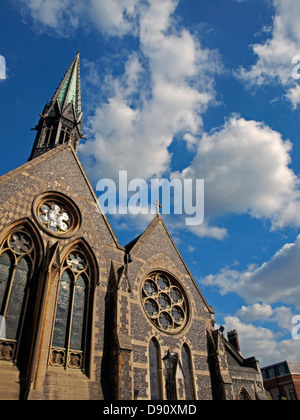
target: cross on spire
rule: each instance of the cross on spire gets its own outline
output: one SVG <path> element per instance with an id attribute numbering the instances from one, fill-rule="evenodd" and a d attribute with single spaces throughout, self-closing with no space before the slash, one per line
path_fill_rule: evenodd
<path id="1" fill-rule="evenodd" d="M 162 207 L 162 205 L 158 202 L 160 201 L 156 201 L 153 203 L 156 208 L 157 214 L 160 215 L 160 210 Z"/>

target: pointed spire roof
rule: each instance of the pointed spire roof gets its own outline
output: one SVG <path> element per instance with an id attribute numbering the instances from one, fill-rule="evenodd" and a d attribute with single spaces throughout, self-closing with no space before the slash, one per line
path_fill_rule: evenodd
<path id="1" fill-rule="evenodd" d="M 73 103 L 77 119 L 82 115 L 81 106 L 81 94 L 80 71 L 80 53 L 79 51 L 71 64 L 59 86 L 52 99 L 51 104 L 58 101 L 60 108 L 62 112 L 72 103 Z"/>
<path id="2" fill-rule="evenodd" d="M 80 52 L 78 52 L 72 62 L 50 102 L 46 104 L 38 124 L 33 130 L 37 131 L 35 142 L 29 160 L 31 160 L 40 155 L 62 144 L 71 142 L 76 152 L 77 152 L 80 139 L 84 138 L 82 132 L 82 125 L 81 92 L 80 69 Z"/>

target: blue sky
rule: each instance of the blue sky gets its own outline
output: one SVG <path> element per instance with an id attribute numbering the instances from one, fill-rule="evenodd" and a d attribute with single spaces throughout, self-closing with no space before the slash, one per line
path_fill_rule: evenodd
<path id="1" fill-rule="evenodd" d="M 187 227 L 180 216 L 164 216 L 164 220 L 207 300 L 215 309 L 217 323 L 229 329 L 238 328 L 245 357 L 256 355 L 263 365 L 284 360 L 300 360 L 299 341 L 292 339 L 292 318 L 300 313 L 299 257 L 300 245 L 300 190 L 299 183 L 300 161 L 299 122 L 300 87 L 297 64 L 300 60 L 299 0 L 55 0 L 9 0 L 2 2 L 0 14 L 0 53 L 6 60 L 6 80 L 0 80 L 1 126 L 2 149 L 0 175 L 28 161 L 35 135 L 30 129 L 35 126 L 45 103 L 50 99 L 79 48 L 81 53 L 82 93 L 84 117 L 84 133 L 88 139 L 80 145 L 79 156 L 94 186 L 100 178 L 117 178 L 119 170 L 128 170 L 129 178 L 178 177 L 205 180 L 205 221 L 200 227 Z M 145 229 L 153 216 L 130 216 L 126 218 L 108 216 L 120 242 L 123 246 Z"/>

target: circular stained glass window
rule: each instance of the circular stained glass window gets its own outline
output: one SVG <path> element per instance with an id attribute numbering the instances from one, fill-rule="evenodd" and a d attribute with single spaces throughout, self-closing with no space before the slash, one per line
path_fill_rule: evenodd
<path id="1" fill-rule="evenodd" d="M 40 225 L 46 232 L 55 236 L 61 237 L 63 236 L 67 237 L 80 227 L 80 215 L 78 210 L 74 204 L 67 198 L 58 193 L 56 194 L 48 193 L 50 194 L 43 194 L 43 198 L 37 197 L 34 202 L 33 207 L 34 216 Z"/>
<path id="2" fill-rule="evenodd" d="M 57 233 L 61 232 L 64 233 L 69 231 L 71 222 L 71 218 L 69 213 L 60 205 L 54 202 L 50 202 L 40 206 L 39 211 L 39 218 L 40 222 L 52 232 Z"/>
<path id="3" fill-rule="evenodd" d="M 187 322 L 188 316 L 188 304 L 186 296 L 182 288 L 179 283 L 168 275 L 159 273 L 153 273 L 146 278 L 143 284 L 142 291 L 143 306 L 147 315 L 153 324 L 159 329 L 170 334 L 179 332 L 183 329 Z"/>
<path id="4" fill-rule="evenodd" d="M 147 296 L 151 297 L 156 295 L 158 291 L 156 284 L 151 280 L 147 280 L 144 285 L 144 292 L 145 292 Z"/>
<path id="5" fill-rule="evenodd" d="M 156 317 L 158 315 L 158 311 L 159 311 L 157 303 L 154 300 L 150 299 L 146 300 L 146 301 L 144 306 L 147 313 L 150 318 Z"/>

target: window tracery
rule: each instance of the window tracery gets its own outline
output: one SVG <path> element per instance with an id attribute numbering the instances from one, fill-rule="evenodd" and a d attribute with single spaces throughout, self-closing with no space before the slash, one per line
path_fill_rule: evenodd
<path id="1" fill-rule="evenodd" d="M 150 274 L 144 281 L 142 289 L 142 297 L 144 309 L 148 317 L 155 326 L 164 332 L 171 333 L 176 333 L 183 329 L 187 322 L 188 318 L 188 302 L 182 287 L 170 276 L 165 273 L 157 273 Z"/>
<path id="2" fill-rule="evenodd" d="M 48 192 L 35 199 L 33 205 L 33 214 L 37 222 L 44 231 L 53 236 L 58 237 L 68 237 L 74 233 L 79 229 L 81 220 L 80 213 L 75 204 L 67 197 L 61 194 Z"/>
<path id="3" fill-rule="evenodd" d="M 35 263 L 36 253 L 34 243 L 30 235 L 22 226 L 12 231 L 4 241 L 0 250 L 0 314 L 5 321 L 5 337 L 0 337 L 0 360 L 13 361 L 17 356 L 18 342 L 21 334 L 23 319 L 25 315 L 26 305 L 26 297 L 29 284 L 33 275 Z"/>
<path id="4" fill-rule="evenodd" d="M 50 365 L 60 367 L 84 370 L 84 359 L 86 348 L 86 340 L 89 302 L 91 286 L 90 269 L 87 257 L 79 246 L 68 253 L 63 263 L 57 299 L 55 319 L 54 326 L 50 359 Z"/>

